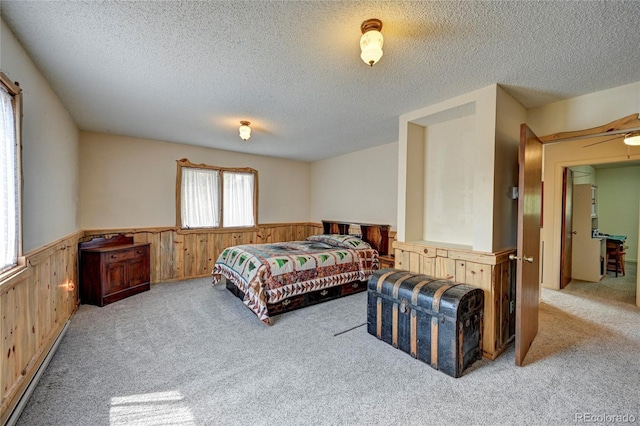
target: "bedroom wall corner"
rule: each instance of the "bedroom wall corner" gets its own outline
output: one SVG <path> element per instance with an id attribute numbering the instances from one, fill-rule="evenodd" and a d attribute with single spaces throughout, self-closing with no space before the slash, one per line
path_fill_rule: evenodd
<path id="1" fill-rule="evenodd" d="M 517 241 L 517 229 L 518 209 L 517 199 L 513 199 L 511 189 L 518 186 L 518 159 L 520 132 L 520 125 L 526 122 L 526 109 L 501 87 L 497 86 L 495 146 L 494 189 L 493 202 L 494 206 L 493 225 L 494 229 L 493 236 L 493 252 L 516 247 Z"/>
<path id="2" fill-rule="evenodd" d="M 310 217 L 312 222 L 319 222 L 323 220 L 336 220 L 389 225 L 396 230 L 397 222 L 398 156 L 398 143 L 394 142 L 311 163 L 310 184 L 311 199 L 310 204 Z"/>

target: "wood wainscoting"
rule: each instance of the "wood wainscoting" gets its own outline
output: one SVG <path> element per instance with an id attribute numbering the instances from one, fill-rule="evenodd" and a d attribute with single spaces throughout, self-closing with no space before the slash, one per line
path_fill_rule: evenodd
<path id="1" fill-rule="evenodd" d="M 150 263 L 151 283 L 155 283 L 211 276 L 214 264 L 221 252 L 227 247 L 240 244 L 271 243 L 299 240 L 303 240 L 308 236 L 322 233 L 322 224 L 308 223 L 283 223 L 281 224 L 266 224 L 247 230 L 235 230 L 229 231 L 213 230 L 185 231 L 179 230 L 174 227 L 166 228 L 113 229 L 101 230 L 86 230 L 82 241 L 87 241 L 95 237 L 102 237 L 109 238 L 114 235 L 121 234 L 128 236 L 133 236 L 135 243 L 151 243 Z"/>
<path id="2" fill-rule="evenodd" d="M 515 249 L 491 253 L 478 252 L 467 250 L 439 247 L 417 243 L 397 242 L 393 244 L 395 251 L 395 268 L 423 274 L 437 278 L 444 278 L 478 287 L 484 291 L 483 355 L 490 359 L 495 359 L 505 348 L 515 334 L 515 262 L 510 262 L 508 258 L 509 254 L 515 253 Z"/>
<path id="3" fill-rule="evenodd" d="M 14 409 L 70 317 L 77 308 L 78 302 L 77 269 L 78 244 L 83 232 L 78 232 L 25 255 L 25 265 L 21 270 L 0 282 L 0 353 L 2 357 L 0 372 L 0 383 L 2 394 L 0 417 L 0 424 L 5 424 Z"/>
<path id="4" fill-rule="evenodd" d="M 135 242 L 151 243 L 151 283 L 211 276 L 213 265 L 222 250 L 232 245 L 254 243 L 267 243 L 302 240 L 311 235 L 321 234 L 323 230 L 322 223 L 284 223 L 260 225 L 250 230 L 195 232 L 178 231 L 175 227 L 95 230 L 80 231 L 26 254 L 24 265 L 19 271 L 0 281 L 0 353 L 2 360 L 0 371 L 0 381 L 1 391 L 0 424 L 5 424 L 22 397 L 70 318 L 77 308 L 79 301 L 78 274 L 78 244 L 97 236 L 108 237 L 121 233 L 133 236 Z"/>

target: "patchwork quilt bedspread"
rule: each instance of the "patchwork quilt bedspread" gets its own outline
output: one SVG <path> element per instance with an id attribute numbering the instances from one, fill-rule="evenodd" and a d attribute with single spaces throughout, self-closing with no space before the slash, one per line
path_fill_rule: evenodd
<path id="1" fill-rule="evenodd" d="M 221 253 L 213 268 L 214 284 L 219 283 L 222 275 L 236 285 L 245 295 L 243 302 L 265 323 L 270 324 L 267 304 L 276 303 L 289 297 L 358 280 L 366 281 L 374 270 L 378 269 L 378 252 L 360 239 L 319 236 L 313 236 L 307 240 L 281 243 L 241 245 L 227 248 Z"/>

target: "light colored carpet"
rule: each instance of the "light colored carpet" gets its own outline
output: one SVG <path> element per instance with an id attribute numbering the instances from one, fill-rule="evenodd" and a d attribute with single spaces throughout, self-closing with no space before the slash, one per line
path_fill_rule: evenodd
<path id="1" fill-rule="evenodd" d="M 629 284 L 630 277 L 596 284 L 573 282 L 563 292 L 543 290 L 540 308 L 540 331 L 522 368 L 514 365 L 513 345 L 495 361 L 479 360 L 459 379 L 450 378 L 369 335 L 364 326 L 334 337 L 338 333 L 366 322 L 366 292 L 281 315 L 270 327 L 263 324 L 221 285 L 212 288 L 210 278 L 154 285 L 150 291 L 104 307 L 82 305 L 72 319 L 69 330 L 20 418 L 19 425 L 408 425 L 453 425 L 580 424 L 579 416 L 603 416 L 603 420 L 616 420 L 612 415 L 631 416 L 640 423 L 640 310 L 635 307 L 635 284 Z"/>

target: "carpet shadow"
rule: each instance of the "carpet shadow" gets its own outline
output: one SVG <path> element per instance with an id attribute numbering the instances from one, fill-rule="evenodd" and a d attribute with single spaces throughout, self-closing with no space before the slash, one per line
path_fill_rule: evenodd
<path id="1" fill-rule="evenodd" d="M 548 303 L 541 302 L 539 306 L 539 326 L 538 333 L 524 361 L 524 367 L 561 354 L 574 351 L 579 347 L 583 347 L 591 343 L 600 341 L 604 335 L 611 335 L 613 330 L 580 317 Z"/>

